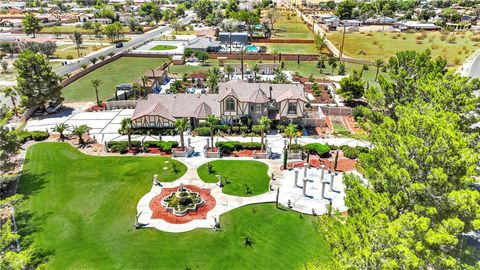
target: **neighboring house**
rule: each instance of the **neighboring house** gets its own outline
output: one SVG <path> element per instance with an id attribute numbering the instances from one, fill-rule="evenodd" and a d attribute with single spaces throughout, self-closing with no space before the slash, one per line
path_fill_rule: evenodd
<path id="1" fill-rule="evenodd" d="M 5 27 L 21 27 L 22 25 L 22 19 L 0 19 L 0 26 Z"/>
<path id="2" fill-rule="evenodd" d="M 273 75 L 275 71 L 275 70 L 279 68 L 279 64 L 275 63 L 259 63 L 257 65 L 259 69 L 258 74 L 263 75 Z"/>
<path id="3" fill-rule="evenodd" d="M 184 56 L 182 55 L 176 55 L 172 56 L 172 64 L 175 65 L 183 65 L 185 62 Z"/>
<path id="4" fill-rule="evenodd" d="M 238 64 L 231 64 L 231 66 L 232 66 L 234 70 L 233 71 L 233 75 L 241 75 L 242 71 L 241 67 L 242 67 L 240 63 L 236 63 Z M 248 65 L 249 64 L 244 63 L 243 66 L 243 73 L 245 74 L 247 73 Z"/>
<path id="5" fill-rule="evenodd" d="M 239 80 L 234 80 L 219 84 L 219 94 L 151 94 L 144 100 L 138 100 L 132 119 L 135 128 L 149 128 L 174 127 L 177 118 L 188 118 L 192 127 L 196 126 L 201 122 L 205 121 L 208 115 L 215 115 L 225 124 L 231 124 L 240 123 L 242 118 L 251 117 L 255 122 L 262 116 L 268 116 L 271 120 L 284 124 L 292 122 L 302 125 L 306 123 L 305 119 L 309 117 L 305 110 L 308 102 L 305 96 L 302 85 L 298 84 L 249 83 Z"/>
<path id="6" fill-rule="evenodd" d="M 414 21 L 401 21 L 403 22 L 399 22 L 400 29 L 402 30 L 406 30 L 410 29 L 415 30 L 422 30 L 420 29 L 427 30 L 436 30 L 440 28 L 436 25 L 432 23 L 422 23 Z"/>
<path id="7" fill-rule="evenodd" d="M 361 22 L 357 20 L 342 20 L 341 22 L 342 26 L 347 27 L 357 27 L 362 25 L 362 22 Z"/>
<path id="8" fill-rule="evenodd" d="M 159 68 L 152 70 L 148 70 L 144 73 L 144 77 L 148 78 L 147 79 L 146 81 L 143 81 L 142 78 L 136 79 L 135 82 L 139 84 L 143 87 L 144 87 L 147 92 L 151 92 L 158 93 L 160 89 L 160 86 L 166 84 L 168 81 L 168 75 L 167 71 L 162 68 L 164 67 L 159 67 Z"/>
<path id="9" fill-rule="evenodd" d="M 111 24 L 112 22 L 112 20 L 108 18 L 98 18 L 94 17 L 94 14 L 89 13 L 87 14 L 83 14 L 79 15 L 79 22 L 80 22 L 84 23 L 88 21 L 95 22 L 99 22 L 102 24 L 106 24 L 104 25 Z"/>
<path id="10" fill-rule="evenodd" d="M 188 41 L 187 48 L 190 48 L 194 50 L 198 50 L 208 52 L 218 52 L 220 49 L 220 41 L 215 41 L 214 39 L 213 41 L 211 37 L 199 37 Z"/>
<path id="11" fill-rule="evenodd" d="M 218 36 L 218 40 L 223 44 L 228 44 L 233 43 L 231 44 L 247 45 L 248 43 L 248 33 L 246 32 L 220 32 Z"/>

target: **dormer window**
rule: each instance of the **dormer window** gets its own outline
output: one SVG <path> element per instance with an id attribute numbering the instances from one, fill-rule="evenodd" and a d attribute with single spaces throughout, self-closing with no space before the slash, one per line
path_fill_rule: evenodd
<path id="1" fill-rule="evenodd" d="M 293 102 L 289 102 L 288 105 L 288 114 L 297 114 L 297 104 Z"/>
<path id="2" fill-rule="evenodd" d="M 235 99 L 231 98 L 227 98 L 225 102 L 225 108 L 226 108 L 225 110 L 230 112 L 235 111 Z"/>

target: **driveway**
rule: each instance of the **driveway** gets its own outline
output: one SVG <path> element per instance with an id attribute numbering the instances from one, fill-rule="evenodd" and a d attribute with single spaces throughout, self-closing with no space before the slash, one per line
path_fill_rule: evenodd
<path id="1" fill-rule="evenodd" d="M 100 143 L 118 138 L 119 136 L 118 131 L 122 119 L 133 116 L 134 109 L 115 110 L 98 112 L 77 112 L 71 109 L 64 109 L 57 114 L 49 115 L 35 116 L 29 119 L 25 127 L 28 131 L 39 130 L 46 130 L 50 131 L 56 124 L 65 123 L 71 126 L 76 126 L 84 124 L 92 128 L 90 134 L 96 138 Z"/>

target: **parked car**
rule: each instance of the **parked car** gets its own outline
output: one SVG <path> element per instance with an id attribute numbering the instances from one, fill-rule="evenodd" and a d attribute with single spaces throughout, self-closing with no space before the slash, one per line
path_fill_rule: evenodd
<path id="1" fill-rule="evenodd" d="M 124 44 L 121 42 L 116 44 L 116 48 L 120 48 L 124 47 Z"/>

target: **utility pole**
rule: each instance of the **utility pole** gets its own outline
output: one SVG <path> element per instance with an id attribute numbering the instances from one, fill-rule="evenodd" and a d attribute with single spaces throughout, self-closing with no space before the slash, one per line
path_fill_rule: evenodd
<path id="1" fill-rule="evenodd" d="M 340 62 L 343 55 L 344 43 L 345 41 L 346 27 L 347 26 L 343 25 L 343 30 L 342 41 L 340 50 L 339 55 L 339 60 Z"/>

